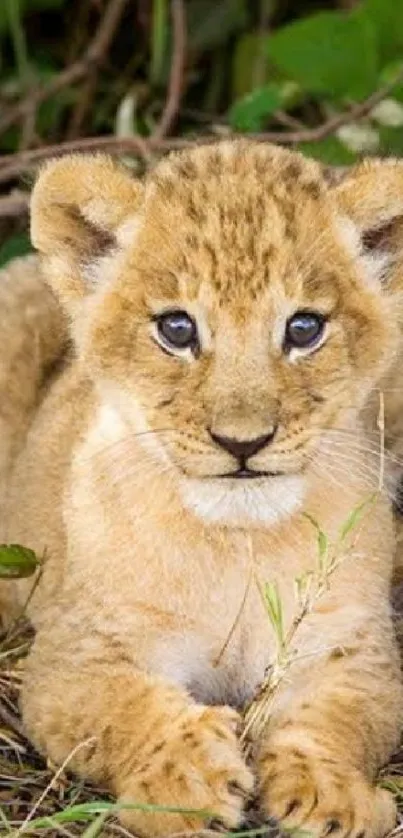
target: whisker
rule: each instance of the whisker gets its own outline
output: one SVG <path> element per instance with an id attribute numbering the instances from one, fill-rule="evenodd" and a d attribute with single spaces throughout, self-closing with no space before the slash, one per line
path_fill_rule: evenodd
<path id="1" fill-rule="evenodd" d="M 330 433 L 321 435 L 321 440 L 323 441 L 323 445 L 327 445 L 333 448 L 341 447 L 345 446 L 349 452 L 351 450 L 369 454 L 373 457 L 379 457 L 388 462 L 403 466 L 403 458 L 397 455 L 387 448 L 382 451 L 380 441 L 371 443 L 371 440 L 366 439 L 366 444 L 361 442 L 353 436 L 346 439 L 347 434 L 343 437 L 341 433 L 339 439 Z"/>
<path id="2" fill-rule="evenodd" d="M 357 468 L 357 466 L 351 458 L 345 458 L 345 462 L 341 462 L 334 460 L 328 464 L 327 476 L 337 485 L 345 491 L 347 486 L 351 483 L 351 476 L 352 472 L 365 487 L 372 491 L 379 489 L 379 471 L 375 469 L 368 470 Z M 394 495 L 385 484 L 382 489 L 382 491 L 390 501 L 394 501 Z M 314 461 L 312 464 L 312 470 L 321 477 L 323 472 Z M 345 477 L 344 482 L 338 481 L 335 475 L 338 474 Z"/>
<path id="3" fill-rule="evenodd" d="M 117 451 L 122 447 L 129 447 L 132 442 L 138 439 L 147 437 L 151 438 L 156 437 L 162 437 L 169 434 L 177 437 L 185 438 L 189 441 L 193 441 L 200 446 L 203 442 L 196 434 L 192 434 L 189 430 L 184 431 L 174 428 L 158 428 L 154 429 L 149 429 L 145 431 L 136 432 L 130 431 L 121 438 L 107 443 L 102 447 L 92 452 L 87 458 L 83 458 L 82 463 L 91 462 L 93 459 L 105 457 Z"/>

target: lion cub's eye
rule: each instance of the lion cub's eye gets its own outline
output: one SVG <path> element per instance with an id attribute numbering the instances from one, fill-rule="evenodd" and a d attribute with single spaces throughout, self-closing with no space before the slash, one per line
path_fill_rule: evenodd
<path id="1" fill-rule="evenodd" d="M 319 313 L 304 311 L 300 311 L 293 315 L 288 321 L 286 326 L 285 341 L 285 345 L 286 349 L 297 348 L 311 348 L 319 341 L 323 333 L 325 322 L 325 318 Z"/>
<path id="2" fill-rule="evenodd" d="M 172 348 L 181 350 L 189 348 L 195 351 L 198 346 L 198 337 L 197 328 L 195 322 L 185 311 L 178 310 L 164 313 L 156 317 L 157 328 L 160 337 L 167 346 Z"/>

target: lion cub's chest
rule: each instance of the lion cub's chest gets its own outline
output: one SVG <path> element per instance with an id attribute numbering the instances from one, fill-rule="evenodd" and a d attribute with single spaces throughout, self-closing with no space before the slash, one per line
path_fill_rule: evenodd
<path id="1" fill-rule="evenodd" d="M 134 666 L 168 679 L 188 689 L 197 701 L 208 703 L 229 703 L 239 708 L 254 694 L 273 658 L 275 639 L 258 586 L 278 578 L 284 590 L 293 594 L 292 578 L 297 574 L 298 557 L 277 546 L 271 533 L 202 526 L 195 516 L 183 509 L 179 496 L 169 493 L 161 478 L 145 490 L 143 481 L 127 483 L 117 479 L 113 470 L 88 467 L 95 461 L 88 440 L 75 460 L 72 498 L 69 512 L 71 520 L 70 559 L 90 596 L 100 603 L 97 612 L 131 653 Z M 286 584 L 284 567 L 291 583 Z M 94 443 L 96 452 L 99 441 L 97 436 Z"/>
<path id="2" fill-rule="evenodd" d="M 267 668 L 273 659 L 274 647 L 274 636 L 259 594 L 249 586 L 249 591 L 240 595 L 239 585 L 233 594 L 226 588 L 224 583 L 209 603 L 203 596 L 200 600 L 196 619 L 192 620 L 192 625 L 184 626 L 182 630 L 169 632 L 156 638 L 150 661 L 153 670 L 186 688 L 198 702 L 211 704 L 229 704 L 239 709 L 254 695 L 265 674 Z"/>

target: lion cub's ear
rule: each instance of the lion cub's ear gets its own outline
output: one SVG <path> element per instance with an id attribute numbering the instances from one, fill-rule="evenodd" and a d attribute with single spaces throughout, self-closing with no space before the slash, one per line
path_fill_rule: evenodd
<path id="1" fill-rule="evenodd" d="M 352 222 L 356 232 L 356 244 L 360 256 L 365 258 L 369 270 L 373 277 L 389 284 L 394 289 L 403 289 L 403 161 L 390 160 L 368 160 L 347 172 L 338 180 L 333 188 L 342 216 Z"/>
<path id="2" fill-rule="evenodd" d="M 44 266 L 48 280 L 66 308 L 71 311 L 80 300 L 91 289 L 90 269 L 102 255 L 113 251 L 136 223 L 136 216 L 141 202 L 143 189 L 141 184 L 105 155 L 85 156 L 76 155 L 49 162 L 42 170 L 33 191 L 31 201 L 31 236 L 33 244 L 44 256 Z"/>

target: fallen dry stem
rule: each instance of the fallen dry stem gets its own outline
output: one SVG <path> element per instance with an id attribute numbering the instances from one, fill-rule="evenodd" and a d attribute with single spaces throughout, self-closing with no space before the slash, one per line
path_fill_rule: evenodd
<path id="1" fill-rule="evenodd" d="M 348 558 L 354 555 L 355 548 L 360 536 L 367 515 L 372 508 L 378 497 L 377 493 L 365 501 L 357 510 L 357 514 L 362 508 L 367 507 L 366 511 L 360 520 L 360 524 L 353 539 L 346 546 L 345 537 L 341 536 L 330 548 L 326 547 L 326 556 L 319 555 L 319 559 L 315 568 L 296 581 L 297 597 L 297 610 L 286 633 L 283 641 L 277 644 L 277 654 L 255 696 L 246 710 L 244 717 L 245 724 L 241 739 L 245 745 L 251 737 L 254 741 L 261 737 L 269 721 L 275 697 L 280 686 L 288 674 L 290 669 L 300 658 L 298 651 L 294 646 L 295 637 L 302 622 L 313 610 L 318 601 L 329 589 L 331 578 L 340 565 Z M 258 581 L 259 591 L 263 590 L 261 582 Z"/>

